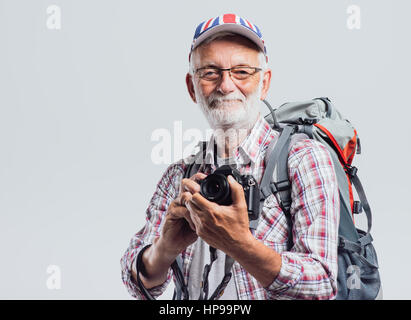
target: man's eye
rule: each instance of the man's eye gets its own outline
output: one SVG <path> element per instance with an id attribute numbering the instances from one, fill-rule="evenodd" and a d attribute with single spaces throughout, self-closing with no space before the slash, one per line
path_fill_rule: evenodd
<path id="1" fill-rule="evenodd" d="M 211 76 L 218 75 L 218 72 L 214 70 L 207 70 L 209 71 L 205 71 L 204 75 L 207 76 Z"/>
<path id="2" fill-rule="evenodd" d="M 234 73 L 240 75 L 246 75 L 250 74 L 250 71 L 246 69 L 236 69 L 232 71 Z"/>

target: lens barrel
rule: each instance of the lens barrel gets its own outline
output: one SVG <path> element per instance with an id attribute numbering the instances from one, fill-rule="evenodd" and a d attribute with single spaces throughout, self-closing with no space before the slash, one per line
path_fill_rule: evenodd
<path id="1" fill-rule="evenodd" d="M 231 196 L 230 189 L 226 176 L 222 174 L 211 174 L 204 179 L 201 183 L 200 188 L 200 194 L 208 200 L 214 202 L 221 205 L 225 205 L 230 204 L 231 200 Z"/>

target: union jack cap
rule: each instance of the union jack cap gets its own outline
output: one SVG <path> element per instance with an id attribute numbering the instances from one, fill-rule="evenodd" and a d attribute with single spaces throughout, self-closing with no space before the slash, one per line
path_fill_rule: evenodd
<path id="1" fill-rule="evenodd" d="M 202 22 L 197 26 L 193 39 L 189 56 L 190 61 L 192 51 L 197 47 L 207 38 L 212 35 L 223 31 L 227 31 L 239 34 L 246 37 L 255 43 L 264 53 L 266 57 L 266 61 L 268 62 L 267 52 L 261 32 L 259 28 L 248 20 L 237 15 L 233 14 L 224 14 L 219 16 Z"/>

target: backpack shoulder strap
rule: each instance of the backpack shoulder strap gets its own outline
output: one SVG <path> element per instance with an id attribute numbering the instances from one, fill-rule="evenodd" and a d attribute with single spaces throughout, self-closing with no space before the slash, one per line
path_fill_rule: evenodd
<path id="1" fill-rule="evenodd" d="M 260 200 L 263 201 L 272 194 L 274 194 L 280 207 L 283 211 L 287 220 L 289 232 L 287 247 L 291 249 L 293 241 L 292 236 L 292 221 L 290 212 L 291 204 L 291 184 L 288 177 L 287 163 L 289 146 L 294 129 L 292 126 L 285 126 L 282 131 L 278 139 L 275 143 L 275 145 L 271 152 L 270 151 L 270 145 L 267 151 L 269 154 L 267 160 L 263 177 L 260 184 Z M 262 209 L 263 205 L 260 205 L 260 209 Z"/>
<path id="2" fill-rule="evenodd" d="M 357 168 L 351 165 L 348 169 L 348 173 L 352 182 L 354 185 L 358 195 L 359 196 L 361 205 L 364 210 L 366 214 L 367 220 L 367 234 L 369 234 L 371 230 L 372 224 L 372 218 L 371 209 L 368 201 L 363 187 L 359 178 L 357 174 Z"/>
<path id="3" fill-rule="evenodd" d="M 292 202 L 291 195 L 291 183 L 288 176 L 288 157 L 290 148 L 299 140 L 309 138 L 305 133 L 294 133 L 294 126 L 285 126 L 277 141 L 273 140 L 268 147 L 265 159 L 266 166 L 263 178 L 260 184 L 261 194 L 260 193 L 262 203 L 269 195 L 274 194 L 280 207 L 283 211 L 287 221 L 289 232 L 287 247 L 289 251 L 293 246 L 292 229 L 292 220 L 290 211 Z M 260 208 L 261 210 L 264 204 L 260 203 Z"/>
<path id="4" fill-rule="evenodd" d="M 261 197 L 265 199 L 273 193 L 277 193 L 281 189 L 283 180 L 279 180 L 284 177 L 284 173 L 280 169 L 278 165 L 285 157 L 286 161 L 288 157 L 288 149 L 290 141 L 291 136 L 293 132 L 293 126 L 286 126 L 282 131 L 277 141 L 271 143 L 275 143 L 275 145 L 267 158 L 264 174 L 260 183 L 260 193 Z M 276 183 L 272 180 L 273 174 L 277 174 L 277 179 Z M 288 176 L 287 174 L 284 184 L 285 186 L 289 184 Z M 270 149 L 269 145 L 267 153 Z"/>

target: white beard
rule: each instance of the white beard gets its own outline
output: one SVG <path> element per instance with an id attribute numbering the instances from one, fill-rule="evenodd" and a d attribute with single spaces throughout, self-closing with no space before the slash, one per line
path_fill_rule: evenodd
<path id="1" fill-rule="evenodd" d="M 239 90 L 226 95 L 224 95 L 218 92 L 214 92 L 207 98 L 203 97 L 202 91 L 198 89 L 196 84 L 194 84 L 194 89 L 198 103 L 202 111 L 206 117 L 210 125 L 214 129 L 226 129 L 230 128 L 235 129 L 250 129 L 254 124 L 259 114 L 259 110 L 258 103 L 259 103 L 262 89 L 262 81 L 260 81 L 259 85 L 255 92 L 246 97 Z"/>

